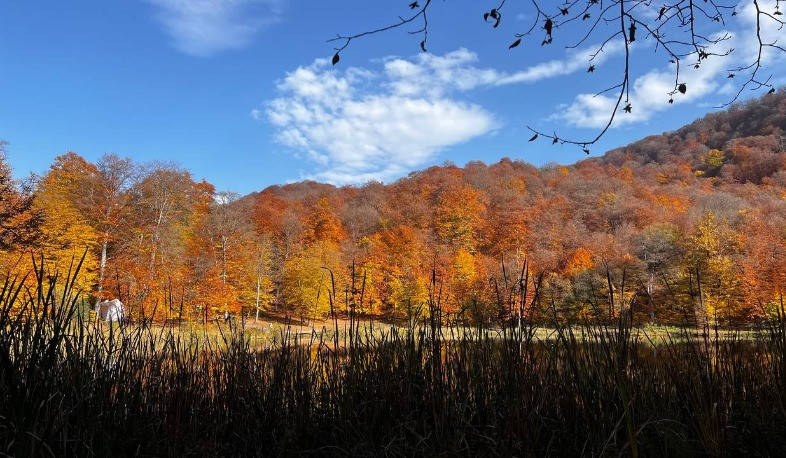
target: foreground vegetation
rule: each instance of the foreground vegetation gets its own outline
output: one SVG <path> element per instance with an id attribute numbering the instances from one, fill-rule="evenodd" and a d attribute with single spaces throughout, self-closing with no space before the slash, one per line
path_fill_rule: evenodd
<path id="1" fill-rule="evenodd" d="M 556 339 L 536 340 L 536 329 L 527 322 L 492 337 L 481 328 L 464 328 L 450 339 L 440 330 L 438 305 L 429 301 L 430 319 L 373 333 L 362 330 L 349 316 L 349 333 L 278 339 L 276 344 L 261 350 L 253 348 L 240 327 L 222 327 L 220 338 L 201 338 L 148 325 L 96 326 L 80 314 L 80 298 L 72 291 L 73 280 L 46 279 L 40 269 L 35 289 L 9 277 L 0 289 L 0 452 L 11 456 L 204 455 L 434 455 L 442 453 L 470 455 L 668 456 L 778 455 L 786 438 L 786 324 L 782 310 L 762 330 L 761 338 L 715 337 L 716 329 L 705 328 L 698 339 L 690 333 L 650 342 L 631 328 L 629 309 L 614 323 L 564 327 L 555 322 Z"/>

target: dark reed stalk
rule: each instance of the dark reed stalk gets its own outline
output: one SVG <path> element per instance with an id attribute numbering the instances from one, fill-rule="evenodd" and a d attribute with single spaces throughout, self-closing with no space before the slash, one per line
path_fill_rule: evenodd
<path id="1" fill-rule="evenodd" d="M 674 456 L 779 455 L 786 436 L 786 316 L 782 306 L 756 339 L 706 326 L 697 337 L 687 328 L 658 340 L 644 336 L 631 325 L 638 299 L 615 298 L 615 319 L 566 325 L 557 319 L 557 304 L 542 290 L 540 278 L 529 275 L 525 265 L 518 281 L 501 285 L 499 310 L 521 312 L 494 328 L 482 323 L 471 327 L 441 313 L 441 284 L 433 274 L 426 317 L 417 312 L 405 327 L 372 327 L 356 322 L 355 284 L 344 299 L 351 321 L 340 346 L 335 286 L 330 290 L 334 328 L 302 336 L 287 329 L 264 349 L 253 345 L 241 322 L 218 326 L 218 336 L 173 326 L 158 326 L 145 319 L 139 324 L 95 323 L 85 319 L 83 300 L 74 288 L 80 265 L 75 261 L 68 276 L 47 276 L 38 264 L 34 279 L 6 277 L 0 285 L 0 454 L 15 456 L 217 456 L 326 455 Z M 554 338 L 542 339 L 529 310 L 549 302 Z M 170 298 L 166 307 L 180 307 Z"/>

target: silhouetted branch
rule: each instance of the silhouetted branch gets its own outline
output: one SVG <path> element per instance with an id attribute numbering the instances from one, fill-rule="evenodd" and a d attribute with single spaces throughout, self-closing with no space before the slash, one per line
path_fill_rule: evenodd
<path id="1" fill-rule="evenodd" d="M 508 47 L 514 48 L 538 30 L 543 30 L 542 46 L 552 44 L 555 34 L 559 35 L 561 30 L 572 26 L 581 30 L 578 41 L 564 47 L 574 49 L 598 35 L 600 44 L 588 60 L 588 73 L 595 71 L 595 60 L 609 43 L 622 41 L 624 48 L 624 59 L 619 68 L 620 82 L 596 94 L 597 97 L 611 90 L 619 90 L 613 108 L 609 113 L 607 122 L 593 138 L 586 140 L 572 140 L 559 137 L 557 133 L 547 134 L 528 127 L 538 137 L 550 138 L 553 143 L 574 144 L 589 152 L 588 146 L 597 143 L 611 127 L 618 111 L 631 114 L 630 84 L 634 60 L 631 51 L 631 44 L 636 41 L 653 40 L 655 53 L 662 49 L 667 55 L 668 62 L 674 64 L 674 85 L 665 95 L 672 104 L 675 98 L 691 89 L 679 79 L 684 61 L 698 69 L 706 59 L 731 55 L 734 49 L 716 49 L 732 37 L 721 28 L 726 26 L 728 16 L 737 16 L 738 1 L 708 0 L 674 0 L 658 5 L 649 0 L 567 0 L 560 4 L 546 6 L 542 0 L 530 0 L 524 3 L 533 13 L 534 19 L 524 31 L 514 33 L 515 39 Z M 780 10 L 780 0 L 776 0 L 774 11 L 763 10 L 759 0 L 751 0 L 757 17 L 755 35 L 758 41 L 758 52 L 752 56 L 740 56 L 740 59 L 749 61 L 729 70 L 729 80 L 741 73 L 745 74 L 738 91 L 723 107 L 736 102 L 745 89 L 775 91 L 770 77 L 763 78 L 759 76 L 767 48 L 786 53 L 776 38 L 764 37 L 763 22 L 768 21 L 780 31 L 784 24 Z M 334 64 L 338 62 L 338 54 L 347 48 L 353 40 L 404 26 L 420 20 L 423 26 L 409 33 L 422 35 L 421 48 L 425 52 L 428 35 L 428 19 L 427 12 L 433 0 L 426 0 L 422 6 L 416 1 L 408 5 L 414 13 L 386 26 L 352 35 L 338 35 L 329 42 L 343 41 L 342 45 L 335 48 Z M 496 7 L 483 13 L 483 19 L 495 28 L 501 24 L 503 7 L 507 7 L 506 0 L 501 0 Z M 718 33 L 707 33 L 714 30 Z"/>

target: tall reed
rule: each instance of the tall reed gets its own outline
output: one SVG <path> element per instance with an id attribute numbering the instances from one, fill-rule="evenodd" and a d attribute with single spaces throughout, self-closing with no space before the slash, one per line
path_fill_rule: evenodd
<path id="1" fill-rule="evenodd" d="M 553 324 L 555 338 L 540 340 L 534 324 L 526 320 L 498 329 L 462 326 L 442 327 L 437 297 L 430 299 L 428 318 L 397 328 L 362 327 L 353 316 L 341 340 L 337 320 L 331 330 L 316 331 L 307 336 L 285 332 L 266 348 L 252 347 L 242 327 L 222 327 L 218 338 L 150 325 L 112 325 L 92 322 L 81 312 L 81 300 L 72 287 L 76 268 L 69 276 L 58 279 L 36 272 L 36 287 L 27 288 L 23 279 L 5 278 L 0 295 L 0 453 L 12 456 L 124 456 L 205 455 L 209 456 L 332 455 L 667 456 L 780 455 L 786 439 L 786 318 L 782 312 L 755 340 L 732 333 L 726 338 L 711 328 L 651 340 L 631 326 L 631 314 L 621 312 L 616 323 Z"/>

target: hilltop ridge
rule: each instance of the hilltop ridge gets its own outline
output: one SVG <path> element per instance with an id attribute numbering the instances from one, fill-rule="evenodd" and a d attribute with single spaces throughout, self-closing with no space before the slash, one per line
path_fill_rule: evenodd
<path id="1" fill-rule="evenodd" d="M 731 181 L 760 183 L 764 177 L 771 177 L 779 171 L 786 144 L 786 91 L 782 90 L 776 93 L 734 104 L 727 109 L 706 115 L 674 131 L 651 135 L 622 147 L 611 149 L 601 156 L 589 158 L 567 166 L 581 168 L 587 163 L 617 166 L 630 162 L 629 166 L 641 166 L 655 164 L 670 168 L 674 166 L 687 164 L 697 170 L 706 167 L 705 156 L 710 149 L 730 152 L 724 155 L 723 164 L 715 170 L 708 170 L 706 177 L 724 177 Z M 270 192 L 284 199 L 305 200 L 316 195 L 327 194 L 341 188 L 330 184 L 307 180 L 289 184 L 271 186 L 260 192 Z M 443 166 L 434 166 L 413 172 L 389 185 L 412 179 L 418 179 L 430 173 L 439 174 L 441 168 L 454 168 L 453 164 L 447 163 Z M 532 166 L 525 161 L 503 158 L 498 164 L 488 164 L 488 168 L 507 167 L 507 163 L 524 164 L 519 170 L 531 170 Z M 467 168 L 474 168 L 485 164 L 479 161 L 470 161 Z M 546 169 L 556 165 L 548 164 L 539 168 Z M 343 188 L 354 188 L 359 186 L 349 185 Z"/>
<path id="2" fill-rule="evenodd" d="M 786 158 L 783 133 L 786 128 L 786 93 L 782 91 L 705 116 L 675 131 L 652 136 L 571 165 L 551 164 L 539 167 L 509 157 L 490 165 L 476 160 L 460 167 L 450 164 L 430 167 L 386 185 L 379 183 L 339 187 L 311 181 L 271 187 L 249 197 L 259 230 L 281 240 L 334 243 L 344 259 L 354 259 L 357 266 L 374 265 L 381 274 L 377 291 L 384 292 L 391 275 L 383 266 L 407 264 L 410 287 L 417 289 L 415 278 L 426 278 L 435 265 L 446 278 L 455 277 L 461 269 L 470 264 L 474 285 L 463 289 L 478 291 L 473 300 L 490 293 L 486 284 L 489 277 L 499 278 L 502 259 L 524 261 L 536 271 L 549 273 L 560 300 L 572 302 L 571 310 L 587 310 L 587 282 L 603 282 L 605 269 L 615 269 L 620 281 L 624 272 L 636 278 L 640 287 L 663 300 L 677 289 L 690 296 L 698 274 L 722 278 L 701 302 L 740 320 L 761 313 L 756 303 L 773 300 L 786 279 L 783 268 L 771 263 L 785 259 Z M 382 293 L 376 306 L 389 311 L 399 299 Z M 773 254 L 763 264 L 755 260 L 767 249 Z M 719 297 L 721 289 L 732 289 L 722 301 Z M 660 310 L 660 315 L 677 314 L 675 310 Z M 455 310 L 462 310 L 461 299 L 455 299 Z M 418 259 L 410 266 L 405 257 Z M 388 255 L 399 249 L 399 258 Z"/>

